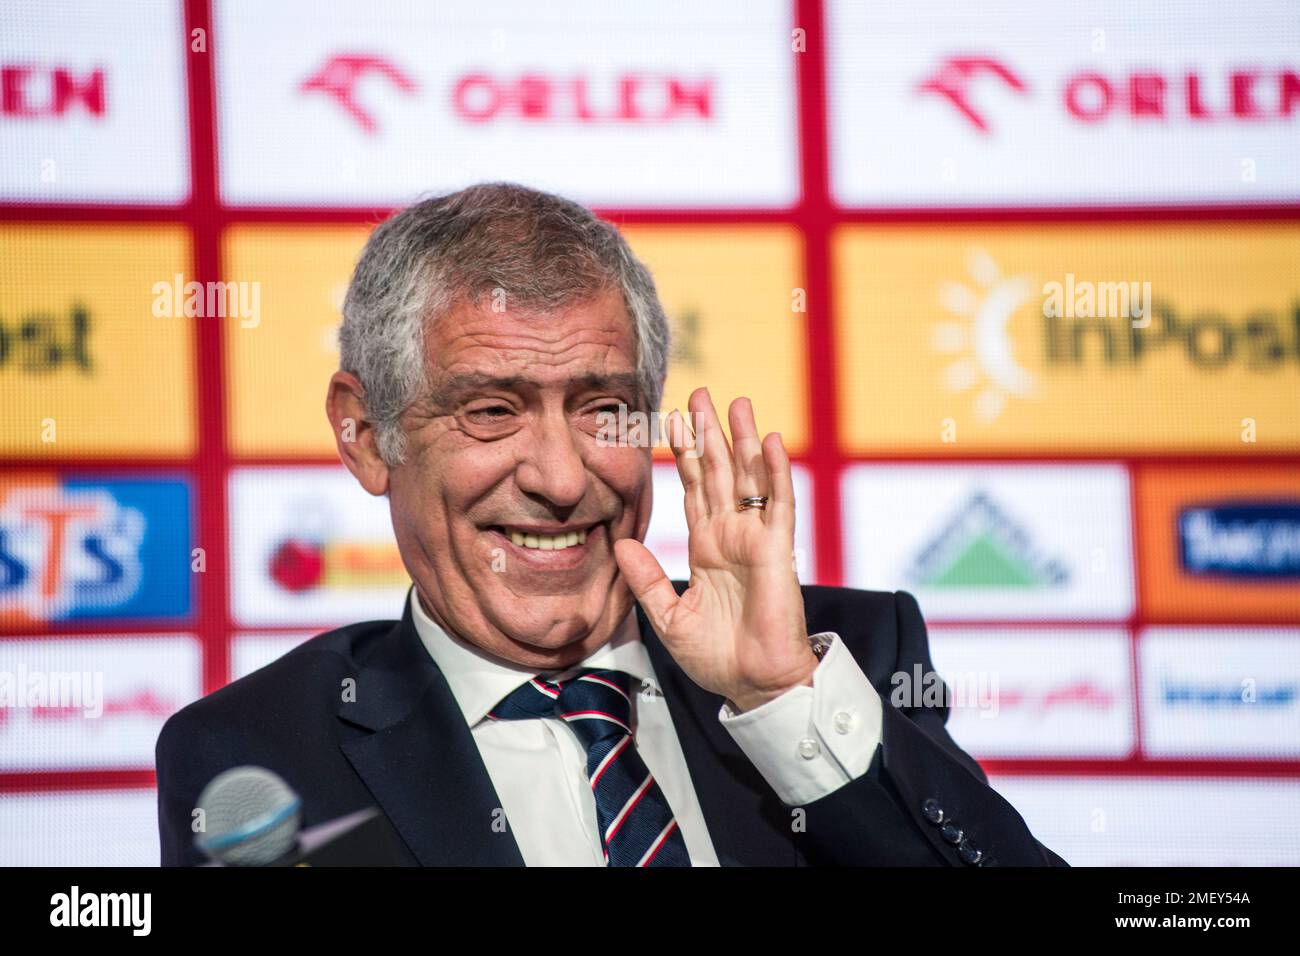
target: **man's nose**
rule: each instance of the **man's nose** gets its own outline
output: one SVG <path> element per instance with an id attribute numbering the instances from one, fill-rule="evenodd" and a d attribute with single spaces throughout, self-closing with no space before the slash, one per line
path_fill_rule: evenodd
<path id="1" fill-rule="evenodd" d="M 589 476 L 579 443 L 579 437 L 572 429 L 565 416 L 547 416 L 527 435 L 516 473 L 516 480 L 521 490 L 528 494 L 541 497 L 557 507 L 571 507 L 579 503 L 586 493 Z"/>

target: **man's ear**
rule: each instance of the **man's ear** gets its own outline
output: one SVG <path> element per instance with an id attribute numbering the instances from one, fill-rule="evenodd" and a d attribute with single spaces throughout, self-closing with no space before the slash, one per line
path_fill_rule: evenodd
<path id="1" fill-rule="evenodd" d="M 331 377 L 327 394 L 326 411 L 335 435 L 337 450 L 342 461 L 363 487 L 370 493 L 377 496 L 385 494 L 389 486 L 389 469 L 379 453 L 374 427 L 365 417 L 364 390 L 359 380 L 351 373 L 339 370 Z"/>

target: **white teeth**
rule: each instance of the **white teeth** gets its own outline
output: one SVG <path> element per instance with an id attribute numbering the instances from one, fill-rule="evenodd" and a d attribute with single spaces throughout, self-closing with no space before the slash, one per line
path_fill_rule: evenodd
<path id="1" fill-rule="evenodd" d="M 554 535 L 525 533 L 511 530 L 508 535 L 513 544 L 531 549 L 548 550 L 559 550 L 584 544 L 587 537 L 587 530 L 575 531 Z"/>

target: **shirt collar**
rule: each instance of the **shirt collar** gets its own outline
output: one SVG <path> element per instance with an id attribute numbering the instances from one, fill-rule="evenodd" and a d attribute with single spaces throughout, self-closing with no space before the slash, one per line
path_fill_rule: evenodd
<path id="1" fill-rule="evenodd" d="M 445 677 L 467 723 L 471 728 L 484 719 L 490 710 L 512 691 L 536 675 L 538 671 L 501 659 L 444 630 L 422 607 L 416 588 L 411 587 L 410 597 L 414 625 L 421 641 Z M 628 673 L 636 681 L 651 685 L 657 693 L 660 689 L 645 646 L 641 640 L 634 606 L 617 628 L 613 637 L 574 667 L 555 676 L 560 678 L 579 668 L 613 669 Z"/>

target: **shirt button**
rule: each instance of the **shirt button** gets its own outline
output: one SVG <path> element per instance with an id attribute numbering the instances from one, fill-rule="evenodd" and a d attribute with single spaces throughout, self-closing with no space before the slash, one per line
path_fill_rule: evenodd
<path id="1" fill-rule="evenodd" d="M 849 733 L 853 725 L 853 716 L 851 713 L 842 711 L 835 714 L 833 720 L 833 725 L 837 733 L 841 734 L 845 734 Z"/>
<path id="2" fill-rule="evenodd" d="M 799 755 L 806 760 L 811 760 L 818 756 L 820 752 L 820 746 L 813 738 L 804 738 L 799 742 L 797 750 Z"/>

